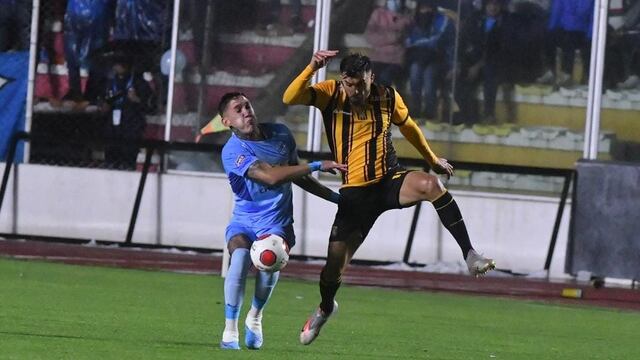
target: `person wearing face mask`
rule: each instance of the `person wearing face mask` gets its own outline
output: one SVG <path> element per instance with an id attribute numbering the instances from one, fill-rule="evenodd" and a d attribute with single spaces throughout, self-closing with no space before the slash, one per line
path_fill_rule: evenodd
<path id="1" fill-rule="evenodd" d="M 513 19 L 507 11 L 507 0 L 484 0 L 482 9 L 468 18 L 461 26 L 460 45 L 460 71 L 457 82 L 456 101 L 460 107 L 460 111 L 454 114 L 454 123 L 465 123 L 470 125 L 480 122 L 476 91 L 481 84 L 484 97 L 482 122 L 489 124 L 498 122 L 495 116 L 496 99 L 498 87 L 502 85 L 503 99 L 507 107 L 508 121 L 513 121 L 515 116 L 514 104 L 511 98 L 513 93 L 515 71 L 511 53 L 513 46 L 513 36 L 516 32 L 516 27 Z"/>
<path id="2" fill-rule="evenodd" d="M 458 243 L 471 275 L 477 276 L 495 268 L 495 261 L 482 256 L 474 250 L 458 205 L 437 176 L 424 171 L 408 171 L 399 164 L 392 141 L 391 130 L 392 125 L 398 126 L 400 132 L 420 153 L 429 167 L 436 173 L 448 176 L 453 175 L 453 166 L 445 159 L 437 156 L 430 148 L 422 132 L 410 115 L 401 96 L 391 87 L 374 83 L 374 76 L 369 58 L 360 54 L 351 54 L 340 60 L 340 80 L 328 80 L 311 85 L 309 83 L 315 72 L 338 54 L 336 50 L 320 50 L 314 54 L 309 64 L 290 84 L 283 95 L 283 103 L 291 105 L 302 104 L 316 107 L 321 111 L 328 142 L 335 161 L 348 166 L 344 174 L 337 211 L 330 233 L 326 263 L 320 275 L 321 303 L 304 325 L 300 335 L 300 342 L 305 345 L 310 344 L 319 334 L 322 327 L 337 309 L 336 294 L 341 284 L 341 277 L 353 256 L 363 242 L 379 216 L 387 210 L 405 208 L 424 201 L 433 205 L 442 223 Z"/>
<path id="3" fill-rule="evenodd" d="M 414 22 L 405 41 L 405 45 L 407 49 L 407 63 L 409 67 L 409 73 L 411 93 L 411 106 L 415 115 L 422 118 L 433 119 L 437 118 L 438 98 L 438 90 L 444 91 L 445 78 L 451 78 L 453 67 L 455 36 L 455 26 L 448 16 L 438 11 L 434 0 L 419 0 L 416 7 Z M 449 112 L 445 109 L 444 113 Z"/>
<path id="4" fill-rule="evenodd" d="M 403 44 L 403 40 L 411 20 L 409 17 L 403 14 L 403 6 L 399 0 L 379 0 L 376 7 L 370 17 L 364 35 L 371 47 L 369 55 L 371 59 L 373 68 L 376 72 L 378 81 L 382 84 L 390 86 L 394 85 L 397 88 L 402 88 L 402 73 L 405 55 L 405 49 Z"/>

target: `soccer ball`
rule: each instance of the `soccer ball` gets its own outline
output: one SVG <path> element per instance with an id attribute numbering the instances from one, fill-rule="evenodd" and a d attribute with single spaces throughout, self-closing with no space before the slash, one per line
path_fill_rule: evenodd
<path id="1" fill-rule="evenodd" d="M 270 272 L 275 272 L 280 270 L 286 266 L 289 258 L 287 251 L 287 245 L 283 238 L 277 235 L 269 234 L 260 237 L 255 241 L 253 243 L 250 250 L 250 256 L 254 265 L 258 270 Z"/>

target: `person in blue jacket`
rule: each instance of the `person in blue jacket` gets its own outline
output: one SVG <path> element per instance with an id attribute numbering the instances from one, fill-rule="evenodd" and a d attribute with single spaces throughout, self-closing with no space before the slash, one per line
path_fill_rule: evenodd
<path id="1" fill-rule="evenodd" d="M 107 116 L 105 135 L 107 139 L 121 142 L 117 144 L 110 144 L 105 147 L 105 165 L 109 168 L 128 170 L 135 170 L 140 146 L 138 142 L 143 139 L 144 131 L 146 124 L 146 115 L 155 112 L 155 95 L 149 83 L 144 79 L 143 74 L 136 69 L 132 57 L 127 54 L 116 52 L 112 56 L 113 66 L 104 91 L 104 97 L 102 103 L 102 109 Z"/>
<path id="2" fill-rule="evenodd" d="M 173 8 L 173 1 L 165 0 L 116 0 L 115 21 L 113 37 L 115 49 L 126 52 L 135 57 L 137 69 L 144 71 L 158 72 L 161 53 L 169 47 L 171 25 L 172 21 L 171 16 Z"/>
<path id="3" fill-rule="evenodd" d="M 517 28 L 512 15 L 508 10 L 506 0 L 483 0 L 481 9 L 467 18 L 461 26 L 459 57 L 459 64 L 460 70 L 456 83 L 456 100 L 461 110 L 454 115 L 454 123 L 464 123 L 471 125 L 481 122 L 494 125 L 497 121 L 495 114 L 497 92 L 500 86 L 503 92 L 503 101 L 507 108 L 508 117 L 507 121 L 513 121 L 515 116 L 515 106 L 512 97 L 514 85 L 515 65 L 512 52 L 514 41 L 513 37 Z M 483 101 L 482 118 L 480 118 L 479 106 L 476 91 L 482 85 Z"/>
<path id="4" fill-rule="evenodd" d="M 438 11 L 434 0 L 419 0 L 416 6 L 414 22 L 405 41 L 405 46 L 407 50 L 407 63 L 409 67 L 409 73 L 411 93 L 411 107 L 418 117 L 433 119 L 437 117 L 438 102 L 437 98 L 439 89 L 444 91 L 445 78 L 450 78 L 452 74 L 455 42 L 455 26 L 448 16 Z"/>
<path id="5" fill-rule="evenodd" d="M 590 61 L 590 54 L 593 24 L 594 0 L 552 0 L 547 28 L 548 32 L 545 53 L 545 58 L 549 71 L 540 78 L 538 82 L 548 82 L 555 78 L 555 84 L 561 86 L 572 85 L 572 77 L 576 50 L 580 51 L 583 68 L 583 81 L 587 81 L 587 77 Z M 561 49 L 561 72 L 556 74 L 556 48 Z"/>
<path id="6" fill-rule="evenodd" d="M 91 103 L 96 103 L 106 82 L 107 70 L 93 61 L 98 53 L 107 45 L 109 33 L 113 20 L 114 0 L 69 0 L 64 18 L 64 49 L 68 72 L 69 90 L 63 99 L 77 101 L 87 100 Z M 81 89 L 81 82 L 80 71 L 81 67 L 88 69 L 89 74 L 84 93 Z"/>

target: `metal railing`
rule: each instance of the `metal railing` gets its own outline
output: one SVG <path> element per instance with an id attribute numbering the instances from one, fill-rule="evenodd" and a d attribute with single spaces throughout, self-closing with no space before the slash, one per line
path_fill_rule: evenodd
<path id="1" fill-rule="evenodd" d="M 563 169 L 508 165 L 450 161 L 453 166 L 459 170 L 479 171 L 528 175 L 537 175 L 559 177 L 564 179 L 563 186 L 545 262 L 544 269 L 548 271 L 550 267 L 566 202 L 571 184 L 574 178 L 575 170 L 571 169 Z M 223 145 L 160 141 L 158 140 L 142 140 L 137 143 L 138 147 L 146 149 L 145 159 L 141 171 L 140 178 L 129 223 L 126 237 L 124 242 L 104 242 L 124 246 L 133 246 L 132 239 L 147 178 L 151 165 L 152 156 L 156 153 L 160 156 L 161 165 L 167 152 L 174 150 L 198 152 L 221 152 Z M 113 141 L 106 139 L 56 139 L 51 137 L 41 136 L 35 137 L 27 132 L 18 132 L 12 136 L 9 148 L 7 160 L 2 179 L 0 190 L 0 212 L 1 212 L 11 169 L 15 163 L 14 159 L 19 142 L 36 140 L 52 142 L 63 141 L 67 144 L 84 145 L 125 145 L 122 141 Z M 418 203 L 415 207 L 403 257 L 403 262 L 410 265 L 423 265 L 409 262 L 412 247 L 422 203 Z M 299 151 L 299 157 L 305 159 L 323 160 L 332 159 L 331 153 Z M 410 158 L 399 158 L 400 163 L 407 167 L 429 170 L 423 160 Z M 0 234 L 12 237 L 33 237 L 32 234 Z M 136 246 L 157 247 L 164 247 L 161 245 L 151 245 L 135 244 Z M 164 170 L 160 167 L 159 174 Z M 54 239 L 60 241 L 59 237 Z"/>

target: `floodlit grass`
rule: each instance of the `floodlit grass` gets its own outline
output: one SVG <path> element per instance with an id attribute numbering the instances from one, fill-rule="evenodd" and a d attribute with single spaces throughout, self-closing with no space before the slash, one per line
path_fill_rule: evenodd
<path id="1" fill-rule="evenodd" d="M 280 282 L 264 316 L 265 344 L 261 351 L 221 351 L 218 346 L 223 325 L 222 280 L 217 276 L 208 276 L 68 265 L 0 259 L 0 359 L 350 359 L 640 359 L 640 313 L 594 308 L 567 306 L 503 299 L 343 286 L 339 292 L 340 313 L 327 324 L 319 338 L 310 347 L 298 344 L 299 328 L 320 300 L 316 283 L 285 280 Z M 247 285 L 248 295 L 253 292 L 253 278 Z"/>

